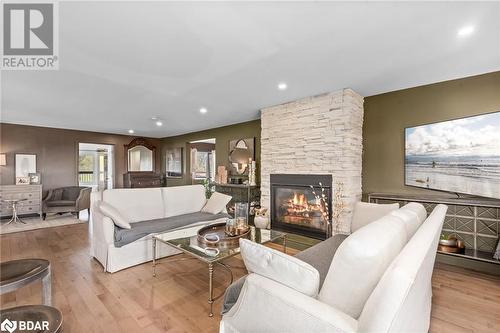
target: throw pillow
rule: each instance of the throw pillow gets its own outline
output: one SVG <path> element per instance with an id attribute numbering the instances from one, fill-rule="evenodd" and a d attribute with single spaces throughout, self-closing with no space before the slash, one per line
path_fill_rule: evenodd
<path id="1" fill-rule="evenodd" d="M 205 205 L 202 209 L 201 211 L 213 214 L 217 214 L 222 212 L 226 207 L 227 203 L 228 204 L 232 197 L 218 192 L 214 192 L 210 198 L 207 201 Z"/>
<path id="2" fill-rule="evenodd" d="M 99 208 L 102 213 L 106 216 L 107 216 L 113 220 L 114 224 L 122 228 L 129 229 L 131 229 L 131 226 L 128 220 L 113 206 L 108 203 L 101 201 L 99 205 Z"/>
<path id="3" fill-rule="evenodd" d="M 373 203 L 357 202 L 354 208 L 351 227 L 351 232 L 354 232 L 359 229 L 372 222 L 377 220 L 393 211 L 399 209 L 399 203 L 389 204 L 377 204 Z"/>
<path id="4" fill-rule="evenodd" d="M 255 273 L 278 282 L 304 294 L 312 297 L 316 297 L 318 293 L 320 279 L 319 272 L 311 265 L 301 260 L 278 251 L 256 243 L 246 239 L 240 239 L 240 251 L 246 267 L 250 273 Z"/>

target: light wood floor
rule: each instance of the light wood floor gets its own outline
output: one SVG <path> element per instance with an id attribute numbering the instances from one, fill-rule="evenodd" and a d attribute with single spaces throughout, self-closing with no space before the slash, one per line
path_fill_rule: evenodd
<path id="1" fill-rule="evenodd" d="M 65 333 L 79 332 L 217 332 L 220 316 L 216 314 L 212 319 L 207 316 L 207 267 L 196 260 L 177 260 L 183 256 L 163 259 L 157 269 L 157 278 L 152 278 L 150 262 L 113 274 L 104 273 L 101 266 L 89 257 L 89 244 L 86 224 L 80 224 L 5 235 L 0 236 L 1 250 L 1 261 L 23 258 L 36 257 L 49 259 L 52 264 L 53 304 L 63 311 Z M 500 278 L 481 274 L 450 266 L 440 265 L 435 270 L 433 280 L 434 291 L 431 332 L 500 332 Z M 2 295 L 0 301 L 2 308 L 18 305 L 40 303 L 40 284 L 36 283 L 12 293 Z M 219 294 L 228 282 L 228 273 L 216 266 L 215 287 Z M 235 256 L 227 262 L 232 265 L 242 266 L 241 260 Z M 236 277 L 244 274 L 243 269 L 235 269 Z M 215 303 L 217 313 L 220 306 L 220 300 Z"/>

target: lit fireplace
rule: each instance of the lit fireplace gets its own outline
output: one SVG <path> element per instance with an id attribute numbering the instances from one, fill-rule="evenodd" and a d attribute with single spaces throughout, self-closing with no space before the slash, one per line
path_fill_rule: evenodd
<path id="1" fill-rule="evenodd" d="M 305 175 L 271 174 L 271 221 L 273 229 L 279 229 L 317 238 L 325 239 L 329 237 L 328 218 L 330 216 L 331 204 L 331 189 L 332 179 L 331 175 Z M 328 205 L 325 205 L 325 201 L 319 199 L 323 194 Z"/>

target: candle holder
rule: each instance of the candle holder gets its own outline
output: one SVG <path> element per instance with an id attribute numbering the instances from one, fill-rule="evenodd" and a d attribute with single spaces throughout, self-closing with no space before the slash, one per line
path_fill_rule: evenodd
<path id="1" fill-rule="evenodd" d="M 248 203 L 238 202 L 240 203 L 235 203 L 235 221 L 237 233 L 238 235 L 247 232 L 249 228 L 248 225 Z"/>

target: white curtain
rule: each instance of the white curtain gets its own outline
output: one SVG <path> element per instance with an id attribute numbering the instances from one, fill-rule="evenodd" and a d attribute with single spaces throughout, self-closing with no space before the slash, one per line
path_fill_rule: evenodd
<path id="1" fill-rule="evenodd" d="M 190 165 L 191 178 L 193 181 L 196 177 L 195 170 L 196 157 L 197 153 L 197 149 L 195 148 L 191 148 L 190 155 L 191 156 Z"/>

